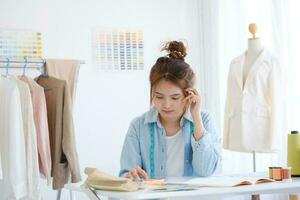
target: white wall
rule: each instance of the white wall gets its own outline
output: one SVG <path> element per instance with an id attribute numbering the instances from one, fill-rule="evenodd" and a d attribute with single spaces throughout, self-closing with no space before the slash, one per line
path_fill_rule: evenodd
<path id="1" fill-rule="evenodd" d="M 47 0 L 28 0 L 24 1 L 10 0 L 0 0 L 0 28 L 37 30 L 42 32 L 43 44 L 43 57 L 48 58 L 71 58 L 85 60 L 86 64 L 81 66 L 74 114 L 75 120 L 77 147 L 82 173 L 85 167 L 96 167 L 104 171 L 117 175 L 119 168 L 119 158 L 124 138 L 130 122 L 134 117 L 141 114 L 149 108 L 149 92 L 148 73 L 158 56 L 162 55 L 158 50 L 163 41 L 182 38 L 187 40 L 189 44 L 189 51 L 188 62 L 194 67 L 195 71 L 199 72 L 198 26 L 196 0 L 167 0 L 163 1 L 155 0 L 150 1 L 132 0 L 123 1 L 119 0 Z M 140 72 L 124 73 L 95 72 L 91 65 L 91 29 L 96 28 L 116 28 L 114 27 L 139 28 L 144 29 L 144 40 L 145 70 Z M 43 185 L 43 193 L 44 199 L 54 199 L 57 193 Z M 62 199 L 68 199 L 67 191 L 63 191 Z M 86 199 L 78 193 L 78 199 Z"/>

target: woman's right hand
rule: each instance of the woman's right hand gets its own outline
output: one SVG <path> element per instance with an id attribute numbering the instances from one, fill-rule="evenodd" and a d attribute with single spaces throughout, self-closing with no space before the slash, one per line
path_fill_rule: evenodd
<path id="1" fill-rule="evenodd" d="M 128 178 L 134 181 L 137 181 L 142 178 L 146 180 L 147 178 L 148 180 L 148 176 L 146 172 L 138 166 L 133 168 L 128 172 L 127 177 Z"/>

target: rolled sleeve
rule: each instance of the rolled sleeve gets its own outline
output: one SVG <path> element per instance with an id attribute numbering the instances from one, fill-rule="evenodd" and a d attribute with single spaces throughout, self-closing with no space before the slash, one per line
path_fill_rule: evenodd
<path id="1" fill-rule="evenodd" d="M 199 140 L 195 140 L 195 138 L 193 137 L 191 137 L 191 142 L 192 148 L 194 152 L 197 151 L 204 151 L 208 148 L 209 148 L 212 142 L 212 140 L 209 134 L 206 130 L 203 131 L 203 135 Z"/>
<path id="2" fill-rule="evenodd" d="M 191 142 L 193 153 L 193 159 L 192 163 L 194 171 L 195 176 L 208 176 L 212 175 L 215 171 L 219 162 L 220 158 L 220 142 L 217 135 L 214 121 L 211 115 L 207 113 L 204 113 L 202 117 L 204 128 L 204 132 L 202 138 L 196 141 L 194 137 L 191 137 Z"/>
<path id="3" fill-rule="evenodd" d="M 136 125 L 139 122 L 135 119 L 131 124 L 129 128 L 124 142 L 120 160 L 121 168 L 121 169 L 118 175 L 123 177 L 126 176 L 131 169 L 137 166 L 141 166 L 142 161 L 141 160 L 141 155 L 139 141 Z"/>

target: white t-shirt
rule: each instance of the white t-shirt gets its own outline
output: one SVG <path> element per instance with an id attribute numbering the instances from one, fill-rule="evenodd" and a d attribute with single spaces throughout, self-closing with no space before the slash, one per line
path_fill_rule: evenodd
<path id="1" fill-rule="evenodd" d="M 166 136 L 167 155 L 166 170 L 167 177 L 178 177 L 183 176 L 184 172 L 184 137 L 181 130 L 174 135 L 172 136 Z"/>

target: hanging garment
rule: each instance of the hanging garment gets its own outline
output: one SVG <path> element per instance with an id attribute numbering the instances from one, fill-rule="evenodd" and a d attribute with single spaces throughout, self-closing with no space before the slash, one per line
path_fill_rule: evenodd
<path id="1" fill-rule="evenodd" d="M 243 86 L 243 66 L 245 58 L 245 53 L 234 59 L 231 63 L 228 78 L 227 93 L 225 109 L 223 148 L 231 150 L 245 152 L 263 152 L 261 153 L 275 152 L 280 150 L 282 146 L 282 140 L 283 136 L 286 132 L 285 128 L 285 119 L 284 86 L 283 73 L 276 59 L 265 49 L 264 49 L 252 65 L 245 83 Z"/>
<path id="2" fill-rule="evenodd" d="M 26 199 L 35 200 L 40 199 L 40 195 L 39 170 L 38 157 L 37 144 L 36 131 L 34 123 L 32 102 L 29 88 L 26 83 L 20 80 L 15 77 L 12 77 L 12 80 L 15 81 L 18 87 L 20 95 L 23 125 L 24 133 L 25 145 L 26 159 L 27 181 L 27 185 L 28 193 Z"/>
<path id="3" fill-rule="evenodd" d="M 0 182 L 0 189 L 1 199 L 5 200 L 18 199 L 27 196 L 27 176 L 26 169 L 24 132 L 23 125 L 20 95 L 17 85 L 17 83 L 12 80 L 0 76 L 0 145 L 0 149 L 2 161 L 2 166 L 3 178 Z"/>
<path id="4" fill-rule="evenodd" d="M 47 116 L 47 112 L 46 101 L 45 97 L 44 88 L 38 85 L 35 81 L 30 78 L 26 76 L 19 76 L 19 79 L 27 83 L 30 89 L 32 101 L 34 117 L 34 121 L 36 130 L 38 149 L 38 153 L 39 157 L 38 156 L 39 164 L 39 170 L 42 175 L 47 178 L 48 182 L 50 182 L 51 176 L 51 156 L 50 151 L 49 130 Z"/>
<path id="5" fill-rule="evenodd" d="M 53 185 L 53 189 L 59 189 L 63 188 L 65 183 L 67 183 L 71 171 L 71 182 L 79 182 L 81 179 L 80 175 L 80 171 L 75 143 L 75 139 L 72 115 L 72 111 L 71 100 L 68 87 L 66 81 L 57 79 L 49 76 L 45 77 L 37 77 L 37 83 L 43 87 L 45 91 L 45 95 L 46 99 L 50 141 L 51 153 L 52 167 Z"/>
<path id="6" fill-rule="evenodd" d="M 46 68 L 45 68 L 48 75 L 62 80 L 66 80 L 67 84 L 69 88 L 71 99 L 72 104 L 73 104 L 75 96 L 76 90 L 76 83 L 78 75 L 78 71 L 80 66 L 80 61 L 76 60 L 56 59 L 46 59 Z"/>

